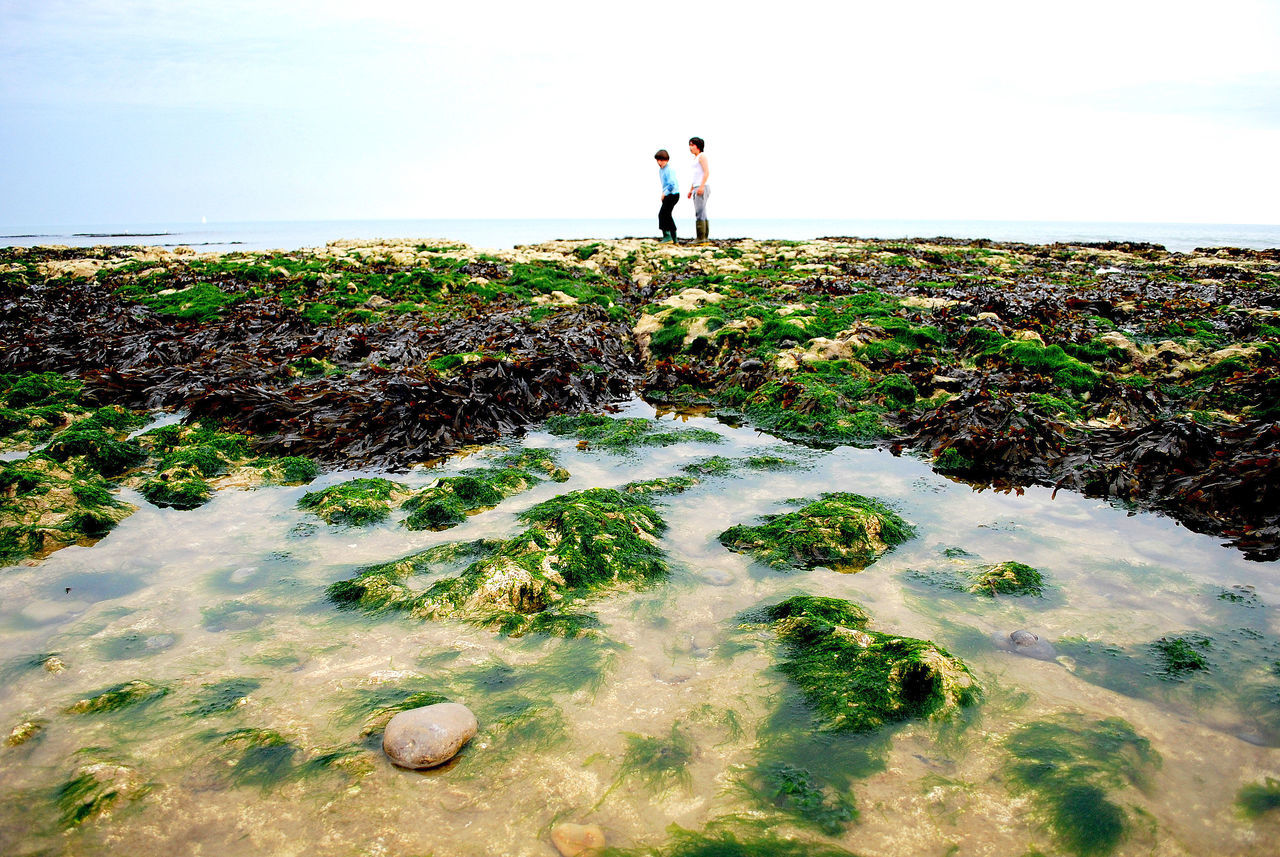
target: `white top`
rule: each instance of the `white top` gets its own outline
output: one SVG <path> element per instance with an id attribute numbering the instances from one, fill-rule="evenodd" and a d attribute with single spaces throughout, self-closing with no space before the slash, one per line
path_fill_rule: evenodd
<path id="1" fill-rule="evenodd" d="M 695 188 L 703 184 L 704 175 L 701 158 L 705 156 L 705 152 L 695 157 L 693 168 L 692 186 Z"/>

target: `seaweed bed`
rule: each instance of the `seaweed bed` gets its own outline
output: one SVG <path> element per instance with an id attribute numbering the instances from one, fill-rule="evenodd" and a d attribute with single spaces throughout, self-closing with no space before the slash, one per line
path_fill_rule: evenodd
<path id="1" fill-rule="evenodd" d="M 0 248 L 0 373 L 59 371 L 84 381 L 88 405 L 180 410 L 252 438 L 259 454 L 309 457 L 325 465 L 404 467 L 563 414 L 581 413 L 638 394 L 658 402 L 708 405 L 781 435 L 820 444 L 857 443 L 930 457 L 937 470 L 980 487 L 1015 491 L 1032 484 L 1063 488 L 1170 515 L 1192 530 L 1222 536 L 1252 559 L 1280 558 L 1280 250 L 1216 249 L 1174 254 L 1154 245 L 1118 243 L 1040 246 L 946 239 L 879 241 L 839 238 L 804 242 L 719 241 L 703 247 L 637 241 L 557 242 L 492 254 L 459 245 L 337 242 L 319 250 L 223 255 L 138 248 Z"/>

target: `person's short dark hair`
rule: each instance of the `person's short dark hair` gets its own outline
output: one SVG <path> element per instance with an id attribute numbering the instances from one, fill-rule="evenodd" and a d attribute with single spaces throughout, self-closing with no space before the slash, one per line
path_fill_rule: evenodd
<path id="1" fill-rule="evenodd" d="M 669 161 L 670 157 L 668 151 L 665 149 L 660 149 L 654 156 L 656 160 L 662 160 Z"/>
<path id="2" fill-rule="evenodd" d="M 690 144 L 696 145 L 700 152 L 705 152 L 705 141 L 700 137 L 692 137 L 688 140 Z"/>

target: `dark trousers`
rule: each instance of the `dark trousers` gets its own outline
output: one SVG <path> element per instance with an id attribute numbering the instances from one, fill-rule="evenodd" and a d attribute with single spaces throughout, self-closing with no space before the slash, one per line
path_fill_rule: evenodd
<path id="1" fill-rule="evenodd" d="M 676 226 L 672 212 L 680 197 L 678 193 L 665 195 L 663 198 L 658 218 L 659 231 L 676 233 Z"/>

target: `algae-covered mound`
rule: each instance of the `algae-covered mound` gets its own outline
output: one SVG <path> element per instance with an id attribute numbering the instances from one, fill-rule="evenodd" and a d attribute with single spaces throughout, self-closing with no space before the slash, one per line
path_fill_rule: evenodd
<path id="1" fill-rule="evenodd" d="M 118 523 L 136 510 L 135 506 L 118 500 L 109 492 L 110 485 L 100 476 L 87 469 L 76 471 L 38 453 L 21 460 L 0 463 L 0 563 L 9 564 L 30 556 L 38 556 L 67 545 L 101 538 Z"/>
<path id="2" fill-rule="evenodd" d="M 88 821 L 109 810 L 140 799 L 150 791 L 152 785 L 142 782 L 135 769 L 106 761 L 93 761 L 78 767 L 73 776 L 58 787 L 55 794 L 55 799 L 60 811 L 59 822 L 63 828 L 70 829 Z M 91 751 L 81 751 L 86 755 Z"/>
<path id="3" fill-rule="evenodd" d="M 411 511 L 404 524 L 410 530 L 445 529 L 465 521 L 467 514 L 495 506 L 504 499 L 527 490 L 545 478 L 564 483 L 569 477 L 568 471 L 557 465 L 553 451 L 542 449 L 526 449 L 499 457 L 490 468 L 471 468 L 456 476 L 440 478 L 432 485 L 417 492 L 403 502 L 402 508 Z"/>
<path id="4" fill-rule="evenodd" d="M 577 437 L 591 447 L 598 447 L 616 453 L 629 452 L 640 446 L 666 446 L 687 442 L 718 443 L 724 439 L 718 434 L 707 429 L 685 428 L 664 428 L 658 421 L 642 418 L 615 418 L 603 415 L 580 414 L 575 416 L 556 416 L 546 421 L 546 428 L 552 435 Z"/>
<path id="5" fill-rule="evenodd" d="M 1159 755 L 1128 723 L 1116 717 L 1094 722 L 1077 713 L 1066 713 L 1026 724 L 1010 735 L 1005 744 L 1011 758 L 1006 770 L 1016 792 L 1031 792 L 1033 805 L 1059 846 L 1072 854 L 1090 857 L 1112 853 L 1123 839 L 1129 824 L 1125 807 L 1111 798 L 1110 793 L 1131 786 L 1144 789 L 1150 773 L 1162 763 Z"/>
<path id="6" fill-rule="evenodd" d="M 1023 595 L 1041 595 L 1043 590 L 1043 577 L 1037 569 L 1017 561 L 1009 561 L 984 567 L 978 572 L 969 588 L 970 592 L 990 596 L 998 594 Z"/>
<path id="7" fill-rule="evenodd" d="M 881 501 L 856 494 L 840 492 L 823 494 L 819 500 L 808 503 L 797 511 L 763 517 L 763 523 L 754 526 L 738 525 L 722 532 L 718 538 L 724 546 L 732 550 L 751 553 L 763 562 L 776 567 L 795 566 L 810 568 L 827 565 L 858 569 L 866 567 L 892 548 L 914 536 L 914 529 L 894 511 Z"/>
<path id="8" fill-rule="evenodd" d="M 208 422 L 200 421 L 190 425 L 173 424 L 155 428 L 140 435 L 139 440 L 158 461 L 155 474 L 141 483 L 139 490 L 152 504 L 184 510 L 193 509 L 206 503 L 220 484 L 301 484 L 311 481 L 319 470 L 310 459 L 295 456 L 283 457 L 257 457 L 252 450 L 250 437 L 245 435 L 221 431 Z"/>
<path id="9" fill-rule="evenodd" d="M 574 635 L 594 620 L 566 610 L 574 601 L 611 586 L 644 584 L 667 575 L 667 564 L 655 541 L 667 526 L 659 514 L 639 497 L 614 489 L 596 488 L 561 495 L 534 506 L 519 516 L 529 528 L 504 542 L 470 542 L 460 547 L 444 545 L 402 560 L 362 569 L 353 579 L 332 584 L 327 593 L 336 603 L 374 610 L 401 609 L 423 618 L 456 617 L 487 625 L 495 625 L 511 635 L 533 631 Z M 413 575 L 466 553 L 484 555 L 456 576 L 438 580 L 422 593 L 412 593 L 405 581 Z"/>
<path id="10" fill-rule="evenodd" d="M 298 501 L 298 508 L 314 513 L 330 525 L 360 526 L 384 520 L 389 516 L 393 504 L 411 495 L 411 490 L 406 485 L 383 478 L 356 478 L 321 490 L 304 494 Z"/>
<path id="11" fill-rule="evenodd" d="M 908 719 L 945 717 L 977 700 L 981 691 L 966 665 L 933 642 L 868 630 L 869 617 L 857 605 L 839 599 L 810 596 L 795 596 L 762 611 L 761 616 L 785 645 L 788 656 L 780 670 L 794 681 L 827 730 L 866 732 Z"/>
<path id="12" fill-rule="evenodd" d="M 142 680 L 133 680 L 106 688 L 78 701 L 66 709 L 67 713 L 78 714 L 94 714 L 115 711 L 126 708 L 153 703 L 169 693 L 168 688 Z"/>
<path id="13" fill-rule="evenodd" d="M 609 847 L 594 853 L 601 857 L 858 857 L 854 853 L 830 844 L 799 839 L 788 839 L 769 834 L 746 832 L 739 835 L 732 831 L 723 829 L 713 832 L 695 832 L 674 827 L 670 839 L 663 847 L 631 849 Z"/>

